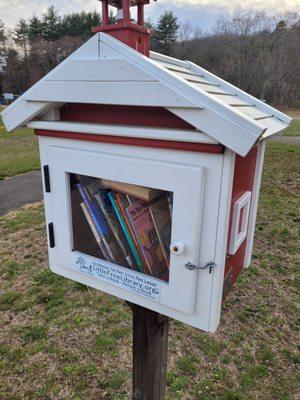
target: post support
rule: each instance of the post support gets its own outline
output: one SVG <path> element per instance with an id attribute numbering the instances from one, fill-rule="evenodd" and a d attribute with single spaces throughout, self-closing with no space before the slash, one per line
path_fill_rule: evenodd
<path id="1" fill-rule="evenodd" d="M 129 304 L 133 314 L 133 400 L 165 400 L 168 344 L 169 318 L 161 315 L 155 312 L 134 304 Z"/>

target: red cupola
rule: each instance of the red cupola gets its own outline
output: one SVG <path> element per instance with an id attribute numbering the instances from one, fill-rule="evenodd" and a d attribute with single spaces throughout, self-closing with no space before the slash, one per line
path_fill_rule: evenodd
<path id="1" fill-rule="evenodd" d="M 111 35 L 144 55 L 149 56 L 150 46 L 150 37 L 151 31 L 144 26 L 144 6 L 150 3 L 150 0 L 100 0 L 102 3 L 102 25 L 92 28 L 93 32 L 104 32 Z M 117 22 L 110 24 L 109 21 L 109 7 L 111 6 L 117 8 Z M 131 7 L 137 7 L 137 23 L 131 19 L 130 10 Z"/>

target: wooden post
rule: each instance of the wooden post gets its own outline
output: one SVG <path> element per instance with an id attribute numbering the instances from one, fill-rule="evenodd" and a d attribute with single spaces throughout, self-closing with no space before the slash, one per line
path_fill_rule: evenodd
<path id="1" fill-rule="evenodd" d="M 130 304 L 133 314 L 133 400 L 165 400 L 168 341 L 169 318 L 161 315 L 155 312 L 134 304 Z"/>

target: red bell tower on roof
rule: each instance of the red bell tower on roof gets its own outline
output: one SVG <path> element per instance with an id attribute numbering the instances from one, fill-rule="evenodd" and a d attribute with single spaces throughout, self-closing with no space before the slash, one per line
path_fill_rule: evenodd
<path id="1" fill-rule="evenodd" d="M 149 56 L 150 46 L 150 37 L 151 31 L 144 26 L 144 6 L 150 3 L 150 0 L 100 0 L 102 3 L 102 25 L 92 28 L 93 32 L 104 32 L 113 36 L 144 55 Z M 117 8 L 117 22 L 110 24 L 109 21 L 109 6 Z M 137 7 L 137 24 L 131 20 L 130 9 L 132 7 Z"/>

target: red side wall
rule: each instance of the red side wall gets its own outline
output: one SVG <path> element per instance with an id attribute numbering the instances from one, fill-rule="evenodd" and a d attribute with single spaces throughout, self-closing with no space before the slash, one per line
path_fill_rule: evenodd
<path id="1" fill-rule="evenodd" d="M 166 109 L 162 107 L 127 106 L 117 105 L 78 104 L 70 103 L 63 106 L 60 110 L 61 121 L 88 122 L 92 123 L 124 125 L 152 127 L 169 128 L 195 131 L 195 127 L 194 127 L 181 119 Z"/>
<path id="2" fill-rule="evenodd" d="M 60 109 L 60 115 L 61 121 L 89 123 L 108 124 L 146 127 L 153 128 L 167 128 L 191 131 L 195 131 L 195 128 L 167 110 L 161 107 L 124 106 L 120 105 L 108 105 L 82 104 L 68 103 Z M 139 138 L 109 135 L 99 135 L 84 133 L 51 131 L 47 130 L 35 130 L 36 135 L 55 137 L 76 140 L 91 141 L 134 146 L 148 147 L 164 149 L 211 153 L 220 154 L 224 153 L 224 146 L 217 144 L 207 144 L 179 141 Z"/>
<path id="3" fill-rule="evenodd" d="M 228 238 L 228 245 L 229 243 L 232 223 L 233 207 L 236 201 L 244 192 L 248 191 L 252 192 L 253 188 L 255 170 L 257 155 L 257 145 L 249 153 L 246 157 L 236 156 L 234 177 L 233 186 L 231 206 L 231 211 L 229 227 Z M 245 255 L 246 245 L 246 238 L 237 251 L 234 255 L 227 254 L 227 257 L 225 271 L 225 278 L 229 272 L 231 276 L 230 279 L 232 284 L 236 281 L 238 276 L 243 268 Z"/>

